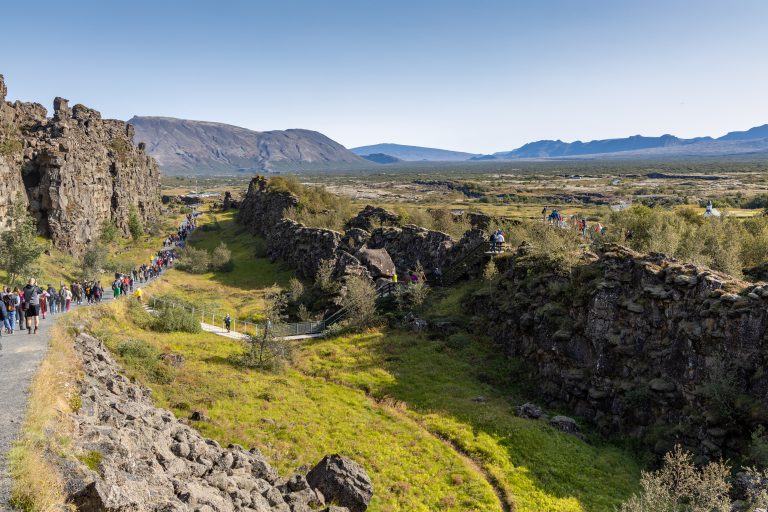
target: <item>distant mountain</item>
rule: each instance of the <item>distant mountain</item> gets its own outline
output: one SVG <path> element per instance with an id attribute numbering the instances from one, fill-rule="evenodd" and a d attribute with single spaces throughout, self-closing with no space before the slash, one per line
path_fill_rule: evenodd
<path id="1" fill-rule="evenodd" d="M 717 139 L 710 137 L 701 137 L 686 139 L 667 134 L 657 137 L 648 137 L 637 135 L 625 138 L 595 140 L 587 142 L 577 141 L 570 143 L 559 140 L 542 140 L 526 144 L 514 150 L 496 153 L 473 158 L 473 160 L 493 159 L 502 160 L 531 159 L 629 159 L 660 158 L 691 159 L 701 157 L 708 158 L 755 154 L 762 154 L 768 151 L 768 124 L 745 131 L 731 132 Z"/>
<path id="2" fill-rule="evenodd" d="M 147 152 L 157 160 L 163 171 L 169 174 L 196 173 L 227 174 L 234 172 L 244 172 L 322 168 L 370 167 L 370 163 L 319 132 L 301 129 L 259 132 L 227 124 L 162 117 L 145 117 L 135 116 L 127 122 L 135 127 L 134 141 L 146 143 Z"/>
<path id="3" fill-rule="evenodd" d="M 722 141 L 745 140 L 750 140 L 764 138 L 768 138 L 768 124 L 766 124 L 761 126 L 752 128 L 746 131 L 738 131 L 730 132 L 716 140 Z"/>
<path id="4" fill-rule="evenodd" d="M 464 161 L 479 155 L 470 153 L 415 146 L 411 146 L 387 143 L 352 148 L 351 151 L 358 155 L 369 155 L 379 153 L 389 155 L 404 161 Z"/>
<path id="5" fill-rule="evenodd" d="M 396 157 L 387 154 L 381 153 L 372 153 L 374 154 L 362 155 L 362 159 L 363 158 L 372 162 L 380 164 L 390 164 L 400 162 L 402 162 L 402 160 Z"/>
<path id="6" fill-rule="evenodd" d="M 667 134 L 659 137 L 646 137 L 638 135 L 626 138 L 598 140 L 587 142 L 576 141 L 571 143 L 567 143 L 560 140 L 543 140 L 526 144 L 519 148 L 508 152 L 495 153 L 494 156 L 501 158 L 546 158 L 602 154 L 629 151 L 635 151 L 674 146 L 680 146 L 705 141 L 711 141 L 711 137 L 706 137 L 691 139 L 681 139 L 672 135 Z"/>

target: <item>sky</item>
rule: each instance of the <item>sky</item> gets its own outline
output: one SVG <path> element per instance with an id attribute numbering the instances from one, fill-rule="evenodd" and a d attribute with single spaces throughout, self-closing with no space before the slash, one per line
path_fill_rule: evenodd
<path id="1" fill-rule="evenodd" d="M 445 0 L 435 1 L 323 0 L 179 1 L 171 0 L 93 1 L 7 0 L 0 4 L 0 73 L 5 75 L 10 100 L 36 101 L 50 108 L 55 95 L 100 110 L 105 117 L 127 119 L 135 115 L 154 115 L 222 122 L 257 130 L 300 128 L 318 130 L 348 147 L 388 142 L 485 153 L 509 150 L 538 139 L 584 140 L 670 133 L 684 137 L 722 134 L 768 123 L 768 0 Z"/>

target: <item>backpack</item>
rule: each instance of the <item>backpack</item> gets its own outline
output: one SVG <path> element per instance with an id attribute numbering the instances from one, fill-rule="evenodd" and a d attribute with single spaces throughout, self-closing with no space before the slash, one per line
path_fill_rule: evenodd
<path id="1" fill-rule="evenodd" d="M 3 297 L 3 302 L 5 303 L 7 311 L 15 311 L 15 302 L 9 293 L 8 295 L 7 295 Z"/>

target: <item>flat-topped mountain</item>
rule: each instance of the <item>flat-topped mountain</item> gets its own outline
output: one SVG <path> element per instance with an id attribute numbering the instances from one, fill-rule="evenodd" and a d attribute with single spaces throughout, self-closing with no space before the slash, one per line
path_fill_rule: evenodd
<path id="1" fill-rule="evenodd" d="M 151 117 L 135 116 L 128 122 L 135 127 L 135 142 L 146 142 L 147 152 L 156 159 L 165 173 L 224 173 L 317 168 L 326 168 L 358 166 L 370 166 L 371 163 L 354 154 L 338 143 L 317 131 L 294 129 L 260 132 L 222 123 L 188 120 L 165 117 Z"/>
<path id="2" fill-rule="evenodd" d="M 638 151 L 664 147 L 689 145 L 705 141 L 711 141 L 711 137 L 705 137 L 690 139 L 682 139 L 672 135 L 666 134 L 658 137 L 648 137 L 637 135 L 625 138 L 598 140 L 587 142 L 577 141 L 569 143 L 558 140 L 543 140 L 526 144 L 512 151 L 495 153 L 494 156 L 502 158 L 522 158 L 557 157 L 590 155 L 631 151 Z"/>
<path id="3" fill-rule="evenodd" d="M 656 137 L 649 137 L 638 135 L 622 138 L 567 142 L 560 140 L 541 140 L 525 144 L 517 149 L 486 155 L 483 159 L 511 160 L 522 159 L 567 159 L 571 158 L 614 159 L 672 158 L 678 159 L 724 157 L 768 152 L 768 124 L 743 131 L 735 131 L 718 138 L 708 137 L 699 137 L 687 139 L 668 134 Z"/>
<path id="4" fill-rule="evenodd" d="M 464 161 L 480 155 L 470 153 L 417 146 L 412 146 L 389 143 L 383 143 L 353 148 L 350 150 L 357 155 L 363 156 L 367 156 L 375 154 L 384 154 L 398 159 L 404 161 Z"/>

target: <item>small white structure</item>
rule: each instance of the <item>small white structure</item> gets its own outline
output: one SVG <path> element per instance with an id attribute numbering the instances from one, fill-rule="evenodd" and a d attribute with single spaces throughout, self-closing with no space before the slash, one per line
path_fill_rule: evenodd
<path id="1" fill-rule="evenodd" d="M 704 217 L 719 217 L 722 215 L 721 214 L 718 210 L 714 208 L 712 203 L 710 199 L 707 205 L 704 213 Z"/>

